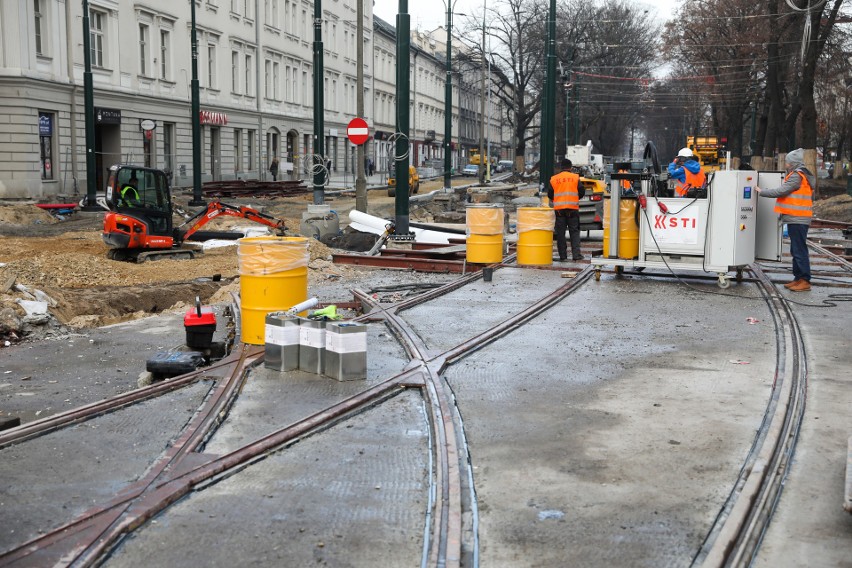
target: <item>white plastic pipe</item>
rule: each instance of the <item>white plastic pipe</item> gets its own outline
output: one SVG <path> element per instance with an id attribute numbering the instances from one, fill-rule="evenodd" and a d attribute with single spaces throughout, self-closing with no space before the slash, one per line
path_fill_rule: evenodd
<path id="1" fill-rule="evenodd" d="M 349 214 L 350 222 L 350 226 L 354 229 L 379 235 L 383 234 L 388 223 L 386 219 L 379 218 L 353 209 Z M 414 233 L 416 242 L 421 243 L 444 244 L 448 244 L 450 239 L 466 238 L 465 235 L 430 230 L 411 227 L 410 230 Z"/>
<path id="2" fill-rule="evenodd" d="M 313 297 L 294 306 L 287 310 L 287 314 L 293 314 L 301 312 L 309 309 L 315 307 L 318 303 L 318 297 Z"/>

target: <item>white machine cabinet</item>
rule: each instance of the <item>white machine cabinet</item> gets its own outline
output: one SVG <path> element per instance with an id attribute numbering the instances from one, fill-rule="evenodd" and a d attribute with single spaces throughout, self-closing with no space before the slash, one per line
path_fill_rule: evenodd
<path id="1" fill-rule="evenodd" d="M 761 187 L 776 187 L 781 181 L 776 172 L 734 171 L 718 171 L 713 174 L 706 198 L 648 198 L 646 210 L 639 214 L 639 251 L 636 259 L 624 259 L 608 257 L 592 257 L 592 264 L 596 266 L 615 265 L 619 271 L 623 268 L 656 268 L 676 270 L 698 270 L 715 273 L 719 276 L 719 286 L 726 289 L 729 284 L 727 273 L 734 269 L 740 278 L 743 268 L 755 261 L 757 250 L 760 258 L 780 259 L 781 240 L 777 214 L 772 211 L 774 199 L 760 198 L 755 188 L 760 182 Z M 611 234 L 610 250 L 616 249 L 618 235 Z M 616 204 L 612 204 L 610 211 L 617 210 Z"/>

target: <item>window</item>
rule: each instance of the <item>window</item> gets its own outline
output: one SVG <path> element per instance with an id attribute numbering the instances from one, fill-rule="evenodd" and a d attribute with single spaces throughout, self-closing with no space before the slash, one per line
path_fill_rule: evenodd
<path id="1" fill-rule="evenodd" d="M 251 170 L 255 163 L 255 148 L 256 130 L 247 130 L 247 151 L 248 149 L 247 157 L 248 161 L 246 169 Z"/>
<path id="2" fill-rule="evenodd" d="M 95 10 L 90 10 L 90 38 L 91 64 L 96 67 L 104 67 L 104 55 L 103 51 L 104 43 L 104 36 L 105 32 L 104 27 L 106 20 L 106 14 Z"/>
<path id="3" fill-rule="evenodd" d="M 231 0 L 230 5 L 230 11 L 235 14 L 238 13 L 240 1 L 238 0 Z"/>
<path id="4" fill-rule="evenodd" d="M 235 174 L 240 171 L 242 164 L 243 159 L 242 142 L 242 129 L 234 129 L 234 168 Z"/>
<path id="5" fill-rule="evenodd" d="M 139 64 L 140 65 L 139 69 L 140 75 L 144 76 L 148 74 L 149 46 L 149 27 L 144 24 L 139 24 L 139 49 L 140 47 L 139 55 L 140 59 Z"/>
<path id="6" fill-rule="evenodd" d="M 174 172 L 174 164 L 175 158 L 174 151 L 175 123 L 163 123 L 163 144 L 164 160 L 163 160 L 165 172 L 169 175 Z"/>
<path id="7" fill-rule="evenodd" d="M 239 84 L 239 51 L 232 51 L 232 93 L 240 93 Z"/>
<path id="8" fill-rule="evenodd" d="M 216 44 L 208 44 L 207 53 L 207 84 L 208 88 L 214 89 L 217 87 L 216 74 Z"/>
<path id="9" fill-rule="evenodd" d="M 170 45 L 170 32 L 166 30 L 160 30 L 160 79 L 169 80 L 171 71 L 170 66 L 170 58 L 171 54 Z"/>
<path id="10" fill-rule="evenodd" d="M 280 67 L 278 62 L 274 62 L 273 65 L 272 77 L 273 91 L 273 98 L 276 100 L 280 100 Z"/>
<path id="11" fill-rule="evenodd" d="M 44 55 L 45 52 L 43 40 L 43 29 L 45 15 L 43 12 L 43 5 L 42 0 L 34 0 L 34 11 L 35 45 L 37 55 Z"/>
<path id="12" fill-rule="evenodd" d="M 247 54 L 245 57 L 245 94 L 252 97 L 252 56 Z"/>
<path id="13" fill-rule="evenodd" d="M 53 134 L 55 119 L 55 113 L 39 112 L 39 132 L 40 152 L 41 180 L 51 180 L 55 179 L 54 162 L 52 153 L 53 141 Z"/>
<path id="14" fill-rule="evenodd" d="M 291 102 L 292 98 L 290 94 L 291 92 L 291 66 L 286 66 L 285 71 L 285 79 L 284 96 L 286 101 Z"/>
<path id="15" fill-rule="evenodd" d="M 272 62 L 268 58 L 265 62 L 265 75 L 264 80 L 265 91 L 265 96 L 268 100 L 271 96 L 272 91 L 271 76 L 271 72 Z"/>

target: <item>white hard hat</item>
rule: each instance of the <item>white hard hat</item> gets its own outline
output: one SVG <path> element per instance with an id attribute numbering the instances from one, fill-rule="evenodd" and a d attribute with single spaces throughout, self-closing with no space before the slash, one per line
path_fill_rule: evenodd
<path id="1" fill-rule="evenodd" d="M 678 153 L 678 157 L 688 157 L 690 158 L 694 156 L 693 152 L 688 147 L 686 148 L 682 148 Z"/>

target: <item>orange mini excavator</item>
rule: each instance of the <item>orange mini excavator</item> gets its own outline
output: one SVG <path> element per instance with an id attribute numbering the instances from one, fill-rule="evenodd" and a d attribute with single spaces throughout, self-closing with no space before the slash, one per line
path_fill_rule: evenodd
<path id="1" fill-rule="evenodd" d="M 235 206 L 213 201 L 179 226 L 173 226 L 173 209 L 168 178 L 164 172 L 156 169 L 127 165 L 112 165 L 106 190 L 106 202 L 110 209 L 104 216 L 103 240 L 110 247 L 108 258 L 115 260 L 129 260 L 141 263 L 147 260 L 162 258 L 194 258 L 198 251 L 180 246 L 205 224 L 221 215 L 243 218 L 272 227 L 278 235 L 283 235 L 286 227 L 283 221 L 246 206 Z"/>

